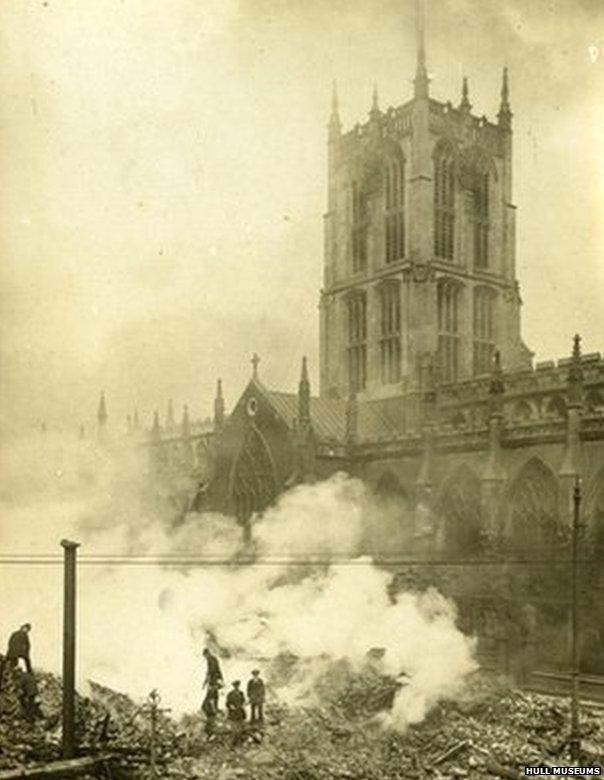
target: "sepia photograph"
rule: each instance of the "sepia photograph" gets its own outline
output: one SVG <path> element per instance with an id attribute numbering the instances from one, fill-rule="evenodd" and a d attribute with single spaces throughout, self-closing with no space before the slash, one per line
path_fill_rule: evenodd
<path id="1" fill-rule="evenodd" d="M 533 775 L 602 775 L 604 768 L 604 4 L 601 0 L 5 0 L 0 6 L 0 677 L 0 780 L 150 780 L 514 780 Z"/>

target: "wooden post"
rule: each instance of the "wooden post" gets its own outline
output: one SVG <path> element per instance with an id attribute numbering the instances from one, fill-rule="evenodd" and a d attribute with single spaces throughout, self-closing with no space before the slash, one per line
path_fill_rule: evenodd
<path id="1" fill-rule="evenodd" d="M 62 756 L 66 759 L 71 759 L 75 757 L 76 750 L 75 727 L 75 681 L 76 659 L 76 551 L 80 544 L 64 539 L 61 544 L 64 549 L 64 613 L 63 636 L 63 681 L 62 720 Z"/>

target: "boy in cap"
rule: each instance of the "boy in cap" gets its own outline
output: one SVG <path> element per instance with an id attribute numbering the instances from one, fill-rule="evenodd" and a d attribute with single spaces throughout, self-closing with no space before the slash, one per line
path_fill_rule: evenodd
<path id="1" fill-rule="evenodd" d="M 232 684 L 232 688 L 227 695 L 226 704 L 228 718 L 231 723 L 232 735 L 232 742 L 233 746 L 240 744 L 243 738 L 243 732 L 246 716 L 244 707 L 245 703 L 245 699 L 244 695 L 240 689 L 240 680 L 235 680 Z"/>

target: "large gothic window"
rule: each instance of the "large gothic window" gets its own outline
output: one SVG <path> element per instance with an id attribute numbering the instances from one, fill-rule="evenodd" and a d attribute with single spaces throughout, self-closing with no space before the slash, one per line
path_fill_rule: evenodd
<path id="1" fill-rule="evenodd" d="M 474 265 L 478 268 L 488 268 L 489 211 L 489 177 L 488 172 L 476 172 L 474 178 L 472 195 L 473 217 L 473 233 Z"/>
<path id="2" fill-rule="evenodd" d="M 451 381 L 456 379 L 458 375 L 459 357 L 459 302 L 461 291 L 460 286 L 448 280 L 441 280 L 438 285 L 437 292 L 438 324 L 438 363 L 443 381 Z"/>
<path id="3" fill-rule="evenodd" d="M 469 468 L 463 464 L 447 481 L 440 498 L 440 512 L 443 524 L 443 546 L 445 554 L 453 556 L 474 556 L 480 552 L 482 544 L 482 533 L 480 483 L 478 476 Z"/>
<path id="4" fill-rule="evenodd" d="M 520 554 L 529 557 L 541 553 L 551 553 L 554 547 L 559 544 L 558 509 L 557 499 L 558 493 L 558 485 L 554 473 L 540 460 L 533 458 L 522 468 L 510 488 L 510 524 L 509 529 L 511 546 Z"/>
<path id="5" fill-rule="evenodd" d="M 348 301 L 348 352 L 349 384 L 352 391 L 357 392 L 363 390 L 366 384 L 367 364 L 367 302 L 365 293 L 356 293 Z"/>
<path id="6" fill-rule="evenodd" d="M 246 523 L 254 512 L 262 511 L 271 503 L 276 494 L 276 488 L 273 464 L 265 442 L 254 428 L 250 428 L 246 435 L 242 448 L 235 462 L 232 485 L 232 497 L 234 502 L 236 515 L 240 523 Z"/>
<path id="7" fill-rule="evenodd" d="M 452 153 L 446 148 L 438 152 L 434 162 L 434 251 L 437 258 L 453 261 L 454 255 L 455 203 L 455 192 L 454 163 Z"/>
<path id="8" fill-rule="evenodd" d="M 474 291 L 473 324 L 473 364 L 474 374 L 479 375 L 490 371 L 492 361 L 495 348 L 495 333 L 494 314 L 496 293 L 488 287 L 477 287 Z"/>
<path id="9" fill-rule="evenodd" d="M 362 185 L 356 179 L 352 184 L 352 268 L 354 273 L 365 270 L 367 265 L 368 216 L 368 208 L 367 195 Z"/>
<path id="10" fill-rule="evenodd" d="M 385 263 L 392 263 L 404 257 L 405 251 L 405 221 L 404 217 L 405 195 L 405 167 L 403 159 L 395 158 L 386 163 L 384 175 L 385 189 Z"/>
<path id="11" fill-rule="evenodd" d="M 381 377 L 382 384 L 391 384 L 400 381 L 401 373 L 401 314 L 400 285 L 396 283 L 387 283 L 380 290 L 381 335 L 380 340 Z"/>

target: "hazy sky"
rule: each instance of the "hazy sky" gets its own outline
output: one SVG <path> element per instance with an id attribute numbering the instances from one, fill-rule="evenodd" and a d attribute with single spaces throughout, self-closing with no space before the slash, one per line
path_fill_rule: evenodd
<path id="1" fill-rule="evenodd" d="M 317 296 L 321 282 L 322 216 L 325 205 L 325 132 L 332 79 L 338 81 L 344 127 L 365 119 L 374 81 L 378 84 L 382 108 L 408 100 L 414 68 L 414 0 L 23 0 L 0 5 L 1 109 L 0 304 L 2 375 L 1 428 L 40 423 L 75 425 L 93 422 L 100 388 L 106 389 L 112 421 L 121 424 L 134 403 L 146 416 L 173 396 L 177 408 L 188 402 L 195 417 L 209 414 L 216 376 L 223 377 L 228 402 L 234 402 L 250 372 L 249 357 L 254 350 L 262 354 L 261 375 L 268 385 L 295 388 L 301 355 L 307 353 L 316 378 L 318 345 Z M 502 65 L 509 65 L 515 136 L 515 201 L 518 206 L 518 272 L 524 296 L 524 338 L 541 360 L 567 354 L 573 332 L 582 332 L 586 351 L 604 350 L 604 211 L 604 3 L 599 0 L 428 0 L 428 61 L 434 97 L 458 101 L 462 74 L 468 74 L 474 110 L 492 117 L 497 112 Z"/>

